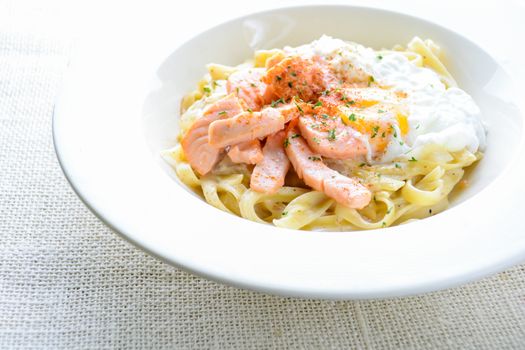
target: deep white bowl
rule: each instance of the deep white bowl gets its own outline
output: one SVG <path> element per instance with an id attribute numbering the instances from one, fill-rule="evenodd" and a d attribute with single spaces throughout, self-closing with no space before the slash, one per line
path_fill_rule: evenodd
<path id="1" fill-rule="evenodd" d="M 525 260 L 525 221 L 521 217 L 524 208 L 525 184 L 523 178 L 525 159 L 523 115 L 515 103 L 512 80 L 495 60 L 473 43 L 459 34 L 418 18 L 383 10 L 348 6 L 304 6 L 271 10 L 235 19 L 208 30 L 178 47 L 167 39 L 168 35 L 143 27 L 129 30 L 142 34 L 133 37 L 133 44 L 99 41 L 80 53 L 73 62 L 55 110 L 53 129 L 56 150 L 64 172 L 77 194 L 98 217 L 129 241 L 167 262 L 212 279 L 242 287 L 284 295 L 326 298 L 369 298 L 407 295 L 440 289 L 474 280 Z M 441 214 L 415 223 L 372 231 L 319 233 L 288 230 L 255 223 L 214 209 L 181 185 L 171 169 L 161 162 L 158 151 L 174 144 L 180 100 L 183 94 L 192 89 L 205 72 L 206 63 L 238 64 L 251 57 L 255 49 L 280 47 L 307 43 L 325 34 L 379 48 L 407 43 L 414 35 L 435 40 L 446 52 L 448 66 L 461 87 L 472 95 L 481 108 L 489 131 L 485 157 L 470 175 L 471 186 L 454 199 L 452 207 Z M 139 49 L 147 43 L 148 51 Z"/>

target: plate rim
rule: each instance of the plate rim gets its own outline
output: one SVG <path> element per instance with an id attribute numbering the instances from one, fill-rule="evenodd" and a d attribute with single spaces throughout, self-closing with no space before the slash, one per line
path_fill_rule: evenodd
<path id="1" fill-rule="evenodd" d="M 481 267 L 476 271 L 465 272 L 461 275 L 457 275 L 417 286 L 410 286 L 400 290 L 387 290 L 356 294 L 349 292 L 340 293 L 315 291 L 302 291 L 284 288 L 280 286 L 256 285 L 250 282 L 245 282 L 225 276 L 218 275 L 191 265 L 186 262 L 178 261 L 172 257 L 167 257 L 157 251 L 153 250 L 149 245 L 134 239 L 132 234 L 126 233 L 125 229 L 117 224 L 113 223 L 97 210 L 96 207 L 82 191 L 69 172 L 63 158 L 57 137 L 57 116 L 60 112 L 63 95 L 62 90 L 57 96 L 53 110 L 52 125 L 53 146 L 60 166 L 68 182 L 75 193 L 96 217 L 120 236 L 137 247 L 160 260 L 194 274 L 222 283 L 246 289 L 282 296 L 287 296 L 326 299 L 369 299 L 413 295 L 455 286 L 476 280 L 480 278 L 502 270 L 525 260 L 525 251 L 521 250 L 512 256 L 497 264 Z M 358 8 L 373 11 L 386 12 L 396 15 L 410 17 L 415 20 L 425 22 L 458 36 L 484 51 L 493 59 L 498 62 L 490 52 L 464 35 L 427 19 L 393 10 L 361 5 L 328 4 L 324 5 L 314 4 L 307 4 L 279 7 L 275 7 L 261 11 L 257 11 L 232 18 L 192 35 L 189 39 L 175 44 L 172 53 L 197 37 L 228 23 L 241 20 L 256 15 L 261 15 L 279 11 L 301 8 L 332 7 Z M 519 150 L 524 149 L 520 144 L 520 149 L 516 151 L 515 157 L 519 157 Z M 496 179 L 486 186 L 494 185 Z M 70 68 L 64 76 L 71 74 Z M 164 61 L 168 57 L 162 57 Z"/>

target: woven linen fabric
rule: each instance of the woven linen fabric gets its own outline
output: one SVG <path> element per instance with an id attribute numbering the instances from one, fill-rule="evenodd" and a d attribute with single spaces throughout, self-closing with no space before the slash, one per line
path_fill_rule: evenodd
<path id="1" fill-rule="evenodd" d="M 70 42 L 39 34 L 4 29 L 0 33 L 0 349 L 358 349 L 525 349 L 525 266 L 519 266 L 497 275 L 462 287 L 408 298 L 372 301 L 319 301 L 277 297 L 233 288 L 199 278 L 162 263 L 120 239 L 88 211 L 69 187 L 57 163 L 52 144 L 51 127 L 54 98 L 66 68 L 70 51 Z"/>

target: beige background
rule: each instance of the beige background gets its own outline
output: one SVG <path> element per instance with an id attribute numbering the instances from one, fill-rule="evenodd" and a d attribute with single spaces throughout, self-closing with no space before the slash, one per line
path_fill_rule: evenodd
<path id="1" fill-rule="evenodd" d="M 73 25 L 77 17 L 63 14 L 78 13 L 78 8 L 58 2 L 9 2 L 0 5 L 0 349 L 47 348 L 51 349 L 94 348 L 140 349 L 145 348 L 250 348 L 420 349 L 525 349 L 525 266 L 519 266 L 484 280 L 462 287 L 415 297 L 388 300 L 335 302 L 284 298 L 235 289 L 196 277 L 159 262 L 120 239 L 93 216 L 73 193 L 62 174 L 55 158 L 51 135 L 51 119 L 54 99 L 67 64 L 76 35 L 83 30 Z M 71 30 L 62 30 L 67 23 Z"/>

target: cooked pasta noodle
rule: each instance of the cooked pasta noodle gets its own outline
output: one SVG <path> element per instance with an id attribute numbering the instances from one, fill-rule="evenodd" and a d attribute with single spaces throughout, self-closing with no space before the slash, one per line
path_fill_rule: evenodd
<path id="1" fill-rule="evenodd" d="M 446 209 L 449 195 L 464 175 L 464 169 L 481 158 L 480 147 L 463 147 L 459 149 L 435 142 L 422 142 L 410 140 L 410 134 L 405 133 L 403 140 L 399 135 L 404 127 L 400 123 L 383 130 L 376 126 L 369 132 L 385 137 L 391 134 L 388 148 L 398 141 L 396 153 L 388 159 L 386 150 L 383 159 L 370 158 L 370 151 L 360 160 L 349 161 L 325 159 L 327 166 L 357 180 L 371 192 L 372 198 L 364 208 L 352 208 L 339 202 L 322 191 L 312 189 L 294 174 L 288 176 L 284 186 L 273 193 L 260 193 L 249 187 L 254 165 L 233 163 L 227 155 L 207 174 L 201 175 L 192 168 L 179 142 L 173 148 L 162 152 L 162 156 L 174 169 L 181 182 L 198 193 L 210 204 L 217 208 L 253 221 L 285 228 L 311 230 L 349 230 L 382 228 L 423 218 Z M 252 67 L 267 67 L 272 60 L 279 61 L 290 54 L 285 50 L 257 50 L 253 61 L 235 67 L 213 64 L 207 66 L 209 72 L 199 84 L 196 90 L 187 94 L 182 100 L 179 137 L 180 141 L 196 121 L 203 117 L 205 108 L 228 95 L 228 79 L 240 70 Z M 422 40 L 416 37 L 405 48 L 398 46 L 391 50 L 379 50 L 374 53 L 380 59 L 393 54 L 402 56 L 412 65 L 421 69 L 420 74 L 427 74 L 431 70 L 448 89 L 456 87 L 456 82 L 441 61 L 442 53 L 439 47 L 430 40 Z M 372 134 L 371 138 L 380 137 Z"/>

